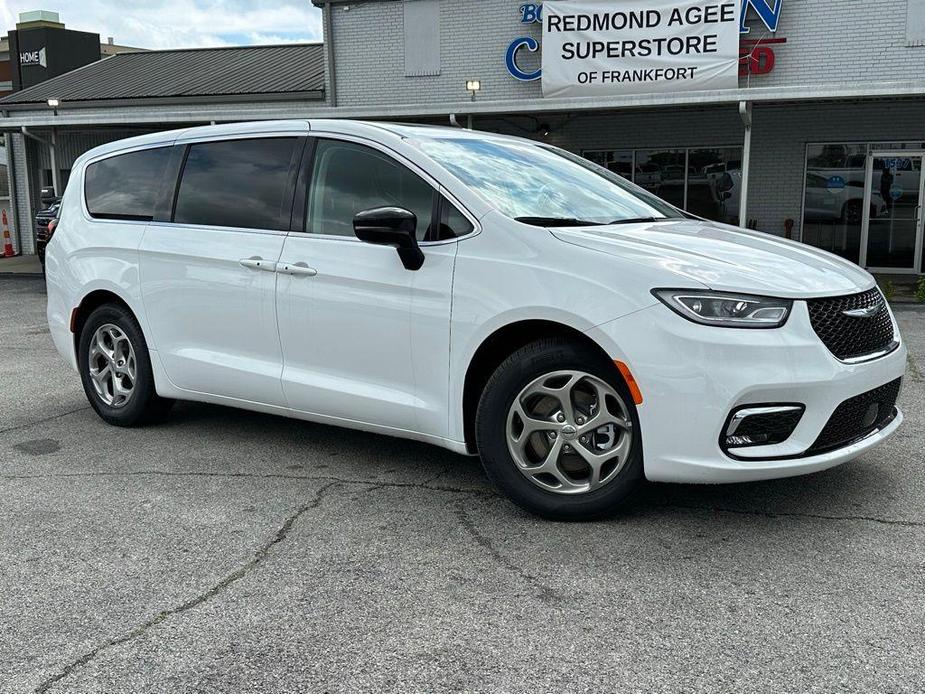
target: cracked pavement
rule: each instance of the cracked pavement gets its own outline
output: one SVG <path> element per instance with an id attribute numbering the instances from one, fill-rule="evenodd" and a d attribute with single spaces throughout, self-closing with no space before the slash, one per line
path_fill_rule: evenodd
<path id="1" fill-rule="evenodd" d="M 525 515 L 491 490 L 477 461 L 420 444 L 212 406 L 180 403 L 165 425 L 133 431 L 107 427 L 88 409 L 79 382 L 54 352 L 45 326 L 43 285 L 37 279 L 0 279 L 0 692 L 11 692 L 769 692 L 922 692 L 925 679 L 925 309 L 899 306 L 898 317 L 913 355 L 901 402 L 908 419 L 894 440 L 861 459 L 818 475 L 756 484 L 719 487 L 649 485 L 632 508 L 613 521 L 580 525 L 548 523 Z"/>

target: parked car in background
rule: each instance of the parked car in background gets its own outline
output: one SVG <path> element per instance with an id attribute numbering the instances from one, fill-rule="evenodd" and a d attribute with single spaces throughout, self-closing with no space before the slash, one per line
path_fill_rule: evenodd
<path id="1" fill-rule="evenodd" d="M 656 190 L 664 179 L 662 167 L 656 163 L 652 162 L 637 164 L 635 174 L 635 184 L 651 191 Z"/>
<path id="2" fill-rule="evenodd" d="M 44 272 L 45 262 L 45 253 L 47 244 L 53 235 L 56 224 L 61 202 L 61 197 L 55 197 L 46 201 L 47 206 L 36 214 L 35 221 L 36 251 Z"/>
<path id="3" fill-rule="evenodd" d="M 622 177 L 571 153 L 533 141 L 459 129 L 329 120 L 224 125 L 148 135 L 102 146 L 77 159 L 61 206 L 60 223 L 48 247 L 48 322 L 56 348 L 80 375 L 89 402 L 103 420 L 130 427 L 162 417 L 174 399 L 205 401 L 430 442 L 459 453 L 480 455 L 489 478 L 516 503 L 547 518 L 583 519 L 610 514 L 630 496 L 640 480 L 712 483 L 772 479 L 822 470 L 849 461 L 892 436 L 904 417 L 896 405 L 906 365 L 906 350 L 888 304 L 869 273 L 840 257 L 773 236 L 692 218 Z"/>
<path id="4" fill-rule="evenodd" d="M 806 178 L 805 197 L 805 219 L 817 222 L 825 221 L 839 222 L 851 227 L 859 227 L 863 224 L 864 194 L 864 181 L 838 179 L 839 185 L 832 185 L 832 177 L 823 176 L 809 171 Z M 875 219 L 886 214 L 888 208 L 885 200 L 878 191 L 871 191 L 870 216 Z"/>

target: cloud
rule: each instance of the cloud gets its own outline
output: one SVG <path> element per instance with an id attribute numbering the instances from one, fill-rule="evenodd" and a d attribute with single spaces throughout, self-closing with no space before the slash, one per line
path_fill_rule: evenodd
<path id="1" fill-rule="evenodd" d="M 99 33 L 104 41 L 111 35 L 118 44 L 154 49 L 161 48 L 207 47 L 245 44 L 249 45 L 322 40 L 321 13 L 307 0 L 150 0 L 143 3 L 127 3 L 121 0 L 53 0 L 37 3 L 33 0 L 0 0 L 0 16 L 7 29 L 13 28 L 18 14 L 40 6 L 57 12 L 68 28 Z"/>

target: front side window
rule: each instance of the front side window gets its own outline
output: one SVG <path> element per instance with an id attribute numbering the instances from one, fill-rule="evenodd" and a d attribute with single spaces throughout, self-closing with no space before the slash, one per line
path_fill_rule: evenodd
<path id="1" fill-rule="evenodd" d="M 174 221 L 181 224 L 201 225 L 276 230 L 288 230 L 291 212 L 291 201 L 289 193 L 289 176 L 297 148 L 298 138 L 265 138 L 201 143 L 191 145 L 183 170 L 176 201 Z"/>
<path id="2" fill-rule="evenodd" d="M 333 140 L 319 140 L 316 148 L 309 197 L 308 232 L 319 234 L 354 237 L 353 218 L 359 212 L 380 207 L 399 207 L 413 212 L 417 219 L 416 233 L 418 240 L 424 240 L 430 227 L 435 193 L 430 185 L 407 168 L 375 149 L 350 142 Z"/>
<path id="3" fill-rule="evenodd" d="M 479 139 L 472 137 L 421 137 L 414 142 L 426 154 L 480 194 L 503 214 L 514 219 L 544 226 L 578 223 L 609 224 L 641 219 L 678 218 L 682 216 L 678 210 L 631 184 L 620 176 L 575 155 L 545 146 L 511 140 Z"/>
<path id="4" fill-rule="evenodd" d="M 88 165 L 85 175 L 85 197 L 88 210 L 92 217 L 103 219 L 120 219 L 146 221 L 153 219 L 155 206 L 171 152 L 171 147 L 160 147 L 114 156 Z"/>

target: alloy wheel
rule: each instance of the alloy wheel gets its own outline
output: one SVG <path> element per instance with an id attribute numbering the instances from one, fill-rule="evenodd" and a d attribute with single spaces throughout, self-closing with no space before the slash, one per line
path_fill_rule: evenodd
<path id="1" fill-rule="evenodd" d="M 506 436 L 509 451 L 521 473 L 540 488 L 557 493 L 574 495 L 592 492 L 614 480 L 628 461 L 633 441 L 633 426 L 629 411 L 621 395 L 602 379 L 582 371 L 566 370 L 549 373 L 531 382 L 518 394 L 509 410 L 506 426 Z"/>
<path id="2" fill-rule="evenodd" d="M 137 362 L 132 344 L 123 330 L 114 324 L 105 324 L 97 329 L 91 341 L 89 349 L 89 376 L 97 395 L 103 403 L 112 408 L 121 408 L 128 403 L 134 391 L 137 374 Z"/>

